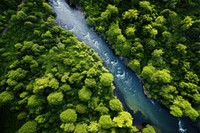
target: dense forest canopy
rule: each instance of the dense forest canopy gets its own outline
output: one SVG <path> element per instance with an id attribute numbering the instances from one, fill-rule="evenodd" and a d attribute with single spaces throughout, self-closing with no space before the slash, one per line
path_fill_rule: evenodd
<path id="1" fill-rule="evenodd" d="M 72 32 L 63 29 L 57 26 L 54 20 L 53 12 L 49 4 L 43 0 L 1 0 L 0 5 L 0 61 L 1 65 L 0 70 L 0 111 L 1 115 L 0 120 L 0 132 L 5 133 L 15 132 L 22 133 L 61 133 L 65 132 L 84 133 L 94 133 L 98 132 L 105 133 L 130 133 L 141 132 L 145 133 L 150 132 L 155 133 L 154 129 L 149 125 L 140 130 L 133 126 L 133 118 L 128 112 L 124 111 L 122 104 L 113 94 L 114 86 L 112 85 L 113 77 L 103 66 L 100 57 L 90 48 L 82 42 L 79 42 Z"/>
<path id="2" fill-rule="evenodd" d="M 193 120 L 199 120 L 200 116 L 200 84 L 199 80 L 200 76 L 200 16 L 200 1 L 196 0 L 163 0 L 159 1 L 153 0 L 79 0 L 68 0 L 72 4 L 77 5 L 82 7 L 87 18 L 88 24 L 95 27 L 95 29 L 107 39 L 114 49 L 116 54 L 124 57 L 127 61 L 128 66 L 144 80 L 144 85 L 149 98 L 157 99 L 169 109 L 171 114 L 177 117 L 188 117 Z"/>

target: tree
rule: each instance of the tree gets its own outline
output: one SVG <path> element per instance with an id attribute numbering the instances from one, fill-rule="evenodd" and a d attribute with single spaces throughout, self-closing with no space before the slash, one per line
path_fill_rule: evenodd
<path id="1" fill-rule="evenodd" d="M 166 69 L 162 69 L 164 70 L 160 70 L 154 71 L 156 72 L 152 74 L 151 81 L 155 82 L 156 83 L 162 83 L 160 84 L 165 83 L 170 83 L 172 80 L 172 76 L 170 75 L 170 71 Z"/>
<path id="2" fill-rule="evenodd" d="M 111 23 L 109 28 L 107 32 L 106 33 L 108 40 L 112 43 L 116 42 L 117 38 L 118 35 L 122 34 L 122 32 L 120 28 L 119 27 L 119 23 Z"/>
<path id="3" fill-rule="evenodd" d="M 73 132 L 75 128 L 74 124 L 72 123 L 65 123 L 67 124 L 62 123 L 60 127 L 62 129 L 66 132 Z"/>
<path id="4" fill-rule="evenodd" d="M 60 88 L 63 92 L 66 92 L 72 90 L 72 87 L 71 89 L 70 85 L 67 84 L 63 84 Z"/>
<path id="5" fill-rule="evenodd" d="M 179 43 L 176 47 L 177 50 L 181 55 L 185 55 L 187 53 L 186 48 L 187 50 L 187 46 L 184 45 Z"/>
<path id="6" fill-rule="evenodd" d="M 152 53 L 152 55 L 151 53 L 152 57 L 150 61 L 154 66 L 163 66 L 165 63 L 163 60 L 162 56 L 164 53 L 162 49 L 155 49 Z"/>
<path id="7" fill-rule="evenodd" d="M 126 30 L 126 32 L 125 32 L 128 37 L 133 37 L 135 35 L 136 29 L 135 27 L 127 27 Z"/>
<path id="8" fill-rule="evenodd" d="M 38 93 L 43 91 L 47 86 L 48 88 L 49 82 L 49 78 L 47 77 L 43 77 L 35 79 L 35 82 L 33 90 L 34 93 Z"/>
<path id="9" fill-rule="evenodd" d="M 122 47 L 122 48 L 121 52 L 122 56 L 127 57 L 132 56 L 130 55 L 131 53 L 131 47 L 129 43 L 127 42 L 125 42 Z"/>
<path id="10" fill-rule="evenodd" d="M 49 82 L 49 85 L 48 86 L 54 89 L 58 89 L 59 87 L 59 83 L 57 79 L 53 78 L 51 78 Z"/>
<path id="11" fill-rule="evenodd" d="M 89 89 L 84 86 L 83 88 L 78 91 L 78 95 L 80 100 L 82 101 L 86 101 L 90 100 L 92 93 L 90 90 L 91 89 Z"/>
<path id="12" fill-rule="evenodd" d="M 64 111 L 60 114 L 60 120 L 64 123 L 74 123 L 77 119 L 77 114 L 75 110 L 72 109 L 68 109 Z"/>
<path id="13" fill-rule="evenodd" d="M 188 71 L 184 77 L 184 79 L 188 81 L 189 82 L 196 84 L 200 83 L 199 82 L 199 80 L 198 75 L 194 73 L 195 72 Z"/>
<path id="14" fill-rule="evenodd" d="M 113 127 L 113 122 L 111 118 L 110 119 L 110 115 L 102 115 L 99 120 L 99 122 L 100 126 L 104 129 L 108 129 Z"/>
<path id="15" fill-rule="evenodd" d="M 87 111 L 87 106 L 86 106 L 82 104 L 78 104 L 76 107 L 76 111 L 81 114 L 85 114 Z"/>
<path id="16" fill-rule="evenodd" d="M 174 94 L 177 92 L 176 87 L 175 87 L 171 85 L 164 85 L 166 86 L 162 86 L 160 92 L 159 93 L 163 98 L 169 102 L 173 102 L 174 98 Z"/>
<path id="17" fill-rule="evenodd" d="M 156 133 L 156 132 L 153 127 L 148 124 L 145 128 L 142 129 L 142 133 Z"/>
<path id="18" fill-rule="evenodd" d="M 97 74 L 97 70 L 96 72 L 95 68 L 91 67 L 93 68 L 90 68 L 87 72 L 87 77 L 90 78 L 95 77 Z"/>
<path id="19" fill-rule="evenodd" d="M 156 68 L 154 66 L 150 65 L 146 66 L 144 66 L 142 72 L 141 71 L 141 76 L 146 79 L 150 79 L 156 70 Z"/>
<path id="20" fill-rule="evenodd" d="M 100 19 L 104 21 L 107 21 L 113 17 L 115 17 L 118 13 L 118 8 L 114 5 L 110 5 L 110 3 L 107 7 L 107 8 L 103 13 L 102 11 Z"/>
<path id="21" fill-rule="evenodd" d="M 113 123 L 114 121 L 117 126 L 118 127 L 122 128 L 123 127 L 132 127 L 132 124 L 133 120 L 131 119 L 133 119 L 131 115 L 130 114 L 130 113 L 123 111 L 124 112 L 120 112 L 117 117 L 114 117 L 113 121 Z"/>
<path id="22" fill-rule="evenodd" d="M 129 9 L 129 10 L 123 13 L 123 19 L 129 19 L 130 21 L 137 20 L 138 16 L 139 15 L 138 10 L 134 9 Z"/>
<path id="23" fill-rule="evenodd" d="M 177 106 L 176 105 L 172 105 L 171 107 L 170 105 L 170 114 L 171 114 L 176 117 L 182 117 L 183 113 L 181 109 Z"/>
<path id="24" fill-rule="evenodd" d="M 79 73 L 73 73 L 69 78 L 69 83 L 71 84 L 75 84 L 80 85 L 80 84 L 82 81 L 83 76 Z"/>
<path id="25" fill-rule="evenodd" d="M 113 99 L 109 101 L 109 105 L 111 110 L 120 112 L 121 110 L 122 112 L 122 102 L 121 104 L 120 100 L 116 99 Z"/>
<path id="26" fill-rule="evenodd" d="M 92 133 L 97 133 L 99 130 L 99 124 L 95 121 L 91 121 L 88 127 L 88 131 Z"/>
<path id="27" fill-rule="evenodd" d="M 12 92 L 4 91 L 0 93 L 0 106 L 4 104 L 6 104 L 10 102 L 14 99 L 14 96 Z"/>
<path id="28" fill-rule="evenodd" d="M 183 82 L 183 81 L 179 83 L 179 86 L 182 90 L 182 94 L 184 92 L 188 94 L 193 94 L 198 93 L 198 90 L 199 88 L 196 84 L 188 82 Z"/>
<path id="29" fill-rule="evenodd" d="M 96 82 L 95 79 L 91 78 L 86 78 L 85 81 L 85 86 L 89 88 L 94 88 L 96 86 Z"/>
<path id="30" fill-rule="evenodd" d="M 139 73 L 140 73 L 141 70 L 140 65 L 140 61 L 136 59 L 132 60 L 128 63 L 128 65 L 134 72 Z"/>
<path id="31" fill-rule="evenodd" d="M 18 131 L 18 133 L 36 133 L 37 131 L 37 122 L 35 121 L 27 121 L 27 122 L 22 125 L 22 126 Z"/>
<path id="32" fill-rule="evenodd" d="M 103 73 L 100 77 L 100 81 L 103 86 L 107 87 L 111 86 L 112 83 L 114 79 L 113 75 L 109 73 Z"/>
<path id="33" fill-rule="evenodd" d="M 87 127 L 88 127 L 86 123 L 81 124 L 79 123 L 78 123 L 75 128 L 74 133 L 88 133 Z"/>
<path id="34" fill-rule="evenodd" d="M 154 28 L 153 28 L 151 24 L 150 24 L 143 26 L 143 34 L 146 35 L 150 35 L 151 38 L 155 38 L 158 33 L 158 30 Z"/>
<path id="35" fill-rule="evenodd" d="M 181 27 L 184 31 L 188 29 L 192 26 L 194 22 L 190 16 L 186 16 L 184 19 L 184 20 L 181 21 L 182 26 Z"/>
<path id="36" fill-rule="evenodd" d="M 139 5 L 144 11 L 152 12 L 154 7 L 151 5 L 149 1 L 141 1 L 140 0 Z"/>
<path id="37" fill-rule="evenodd" d="M 41 3 L 43 4 L 43 8 L 44 7 L 46 12 L 48 12 L 48 14 L 52 14 L 53 13 L 52 10 L 51 6 L 47 3 L 45 2 Z"/>
<path id="38" fill-rule="evenodd" d="M 18 69 L 9 71 L 8 76 L 8 78 L 18 81 L 17 80 L 24 78 L 26 75 L 27 71 L 26 71 L 21 68 L 16 68 Z"/>
<path id="39" fill-rule="evenodd" d="M 39 96 L 35 94 L 36 95 L 32 95 L 30 98 L 29 96 L 27 104 L 29 107 L 36 108 L 34 107 L 39 107 L 44 103 L 44 99 L 41 99 L 43 98 Z"/>
<path id="40" fill-rule="evenodd" d="M 183 99 L 183 97 L 179 96 L 177 96 L 173 103 L 174 107 L 173 105 L 172 108 L 169 109 L 173 109 L 171 110 L 173 111 L 169 112 L 175 115 L 179 115 L 177 116 L 181 115 L 181 110 L 183 113 L 183 115 L 188 117 L 193 120 L 195 120 L 199 117 L 199 113 L 195 110 L 187 100 Z M 177 109 L 179 110 L 174 110 Z"/>
<path id="41" fill-rule="evenodd" d="M 63 94 L 62 92 L 53 92 L 49 94 L 47 98 L 48 103 L 51 105 L 58 105 L 62 104 L 64 95 Z"/>
<path id="42" fill-rule="evenodd" d="M 109 110 L 107 107 L 105 107 L 101 102 L 95 109 L 95 111 L 97 111 L 102 115 L 108 114 Z"/>

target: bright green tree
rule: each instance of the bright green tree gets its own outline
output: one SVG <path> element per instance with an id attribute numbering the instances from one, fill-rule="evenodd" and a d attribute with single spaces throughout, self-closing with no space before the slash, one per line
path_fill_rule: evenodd
<path id="1" fill-rule="evenodd" d="M 87 127 L 88 127 L 86 123 L 81 124 L 79 123 L 78 123 L 75 128 L 74 133 L 88 133 Z"/>
<path id="2" fill-rule="evenodd" d="M 109 105 L 111 110 L 115 111 L 119 111 L 117 112 L 122 111 L 122 103 L 120 102 L 121 101 L 117 99 L 113 99 L 109 101 Z"/>
<path id="3" fill-rule="evenodd" d="M 103 86 L 107 87 L 111 86 L 111 82 L 112 83 L 114 79 L 112 74 L 108 73 L 103 73 L 100 77 L 100 81 Z"/>
<path id="4" fill-rule="evenodd" d="M 124 112 L 120 112 L 117 117 L 114 117 L 113 121 L 113 123 L 114 121 L 117 126 L 118 127 L 122 128 L 123 127 L 131 127 L 132 125 L 133 120 L 131 119 L 133 119 L 131 115 L 130 114 L 130 113 L 123 111 Z"/>
<path id="5" fill-rule="evenodd" d="M 75 110 L 71 109 L 68 109 L 64 111 L 60 114 L 60 118 L 63 123 L 74 123 L 77 119 L 77 114 Z"/>
<path id="6" fill-rule="evenodd" d="M 4 91 L 0 93 L 0 107 L 3 103 L 4 104 L 8 103 L 14 99 L 14 97 L 13 93 L 6 91 Z"/>
<path id="7" fill-rule="evenodd" d="M 64 95 L 63 94 L 62 92 L 52 92 L 54 93 L 50 93 L 47 97 L 47 100 L 50 105 L 58 105 L 62 104 Z"/>
<path id="8" fill-rule="evenodd" d="M 92 93 L 90 90 L 91 89 L 89 89 L 84 86 L 83 88 L 78 91 L 78 95 L 80 100 L 82 101 L 86 101 L 90 100 Z"/>
<path id="9" fill-rule="evenodd" d="M 99 122 L 100 126 L 104 129 L 108 129 L 113 127 L 113 122 L 111 118 L 110 119 L 110 115 L 102 115 L 99 120 Z"/>
<path id="10" fill-rule="evenodd" d="M 27 121 L 27 122 L 22 125 L 22 126 L 18 131 L 18 133 L 36 133 L 37 131 L 37 122 L 35 121 Z"/>
<path id="11" fill-rule="evenodd" d="M 148 124 L 145 128 L 142 129 L 142 133 L 156 133 L 156 132 L 153 127 Z"/>

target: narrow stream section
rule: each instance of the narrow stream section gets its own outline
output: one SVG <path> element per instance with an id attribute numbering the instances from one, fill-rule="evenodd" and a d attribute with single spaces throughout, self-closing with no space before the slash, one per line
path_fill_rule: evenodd
<path id="1" fill-rule="evenodd" d="M 147 98 L 144 94 L 142 84 L 139 78 L 127 67 L 122 59 L 114 54 L 112 50 L 106 42 L 90 28 L 87 24 L 84 16 L 82 12 L 77 9 L 72 8 L 63 0 L 49 0 L 51 5 L 53 8 L 56 15 L 56 20 L 58 24 L 62 27 L 67 30 L 73 31 L 76 36 L 79 40 L 84 42 L 87 44 L 97 52 L 103 61 L 104 65 L 114 76 L 114 82 L 116 86 L 121 92 L 121 97 L 123 97 L 124 101 L 129 108 L 134 111 L 135 115 L 134 116 L 134 124 L 139 125 L 143 123 L 148 123 L 154 126 L 154 127 L 158 133 L 180 133 L 184 132 L 193 133 L 199 133 L 198 129 L 193 126 L 190 121 L 176 118 L 169 114 L 169 112 L 165 108 L 161 106 L 155 101 Z"/>

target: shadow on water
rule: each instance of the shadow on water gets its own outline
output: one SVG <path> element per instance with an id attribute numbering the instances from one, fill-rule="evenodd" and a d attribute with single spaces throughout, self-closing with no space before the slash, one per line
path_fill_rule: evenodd
<path id="1" fill-rule="evenodd" d="M 60 26 L 64 29 L 72 31 L 80 41 L 83 41 L 97 52 L 101 58 L 105 67 L 113 74 L 114 78 L 114 83 L 116 87 L 115 93 L 118 97 L 125 105 L 125 109 L 133 115 L 134 119 L 134 123 L 139 126 L 141 126 L 146 123 L 152 124 L 158 133 L 177 133 L 185 131 L 189 133 L 196 133 L 200 132 L 196 127 L 187 120 L 182 118 L 179 119 L 172 116 L 167 109 L 160 105 L 154 100 L 149 99 L 144 95 L 143 88 L 142 84 L 140 80 L 126 65 L 124 61 L 119 56 L 114 55 L 113 51 L 105 41 L 90 28 L 87 24 L 84 16 L 82 12 L 78 9 L 72 8 L 63 0 L 50 0 L 50 3 L 53 8 L 56 15 L 55 19 Z"/>
<path id="2" fill-rule="evenodd" d="M 114 84 L 115 88 L 114 93 L 115 96 L 117 96 L 117 98 L 121 101 L 123 105 L 123 109 L 131 114 L 133 118 L 133 122 L 136 127 L 140 129 L 144 127 L 145 126 L 147 126 L 145 125 L 151 121 L 148 122 L 142 114 L 142 113 L 138 111 L 139 112 L 132 112 L 134 111 L 130 109 L 128 105 L 127 105 L 122 93 L 118 87 Z"/>

